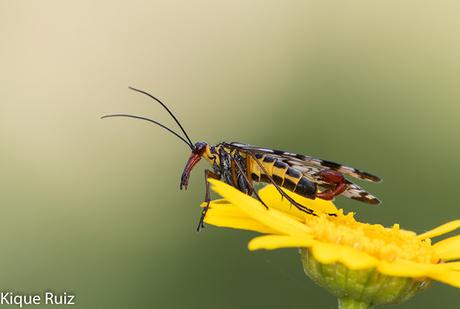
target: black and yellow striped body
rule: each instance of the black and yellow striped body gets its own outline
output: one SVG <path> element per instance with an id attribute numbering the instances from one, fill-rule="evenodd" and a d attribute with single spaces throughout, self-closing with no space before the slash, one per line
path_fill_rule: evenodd
<path id="1" fill-rule="evenodd" d="M 252 158 L 250 158 L 250 162 L 248 170 L 250 171 L 251 179 L 257 182 L 271 183 L 269 175 L 277 185 L 305 197 L 312 199 L 316 197 L 317 185 L 309 180 L 298 171 L 284 162 L 269 155 L 263 154 L 255 154 L 255 158 L 260 162 L 264 169 Z"/>
<path id="2" fill-rule="evenodd" d="M 266 154 L 254 154 L 253 156 L 244 151 L 234 148 L 227 147 L 223 144 L 219 144 L 210 148 L 210 155 L 208 161 L 212 164 L 214 172 L 225 182 L 237 188 L 244 193 L 251 194 L 251 185 L 248 185 L 246 179 L 253 182 L 271 183 L 270 177 L 275 184 L 288 190 L 310 199 L 315 199 L 317 191 L 317 184 L 309 180 L 299 171 L 278 159 Z M 242 175 L 241 171 L 246 174 Z"/>

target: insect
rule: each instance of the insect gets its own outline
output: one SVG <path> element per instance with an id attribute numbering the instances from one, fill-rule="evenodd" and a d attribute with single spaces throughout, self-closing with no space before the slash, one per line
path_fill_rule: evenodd
<path id="1" fill-rule="evenodd" d="M 258 195 L 254 187 L 254 183 L 266 183 L 274 185 L 280 194 L 301 211 L 312 215 L 316 215 L 313 210 L 297 202 L 289 195 L 281 189 L 283 188 L 310 199 L 317 199 L 332 200 L 339 195 L 370 204 L 379 204 L 380 200 L 349 180 L 344 176 L 350 176 L 355 178 L 372 182 L 381 182 L 380 178 L 369 173 L 350 167 L 330 161 L 274 149 L 259 147 L 237 142 L 222 142 L 213 146 L 203 142 L 193 143 L 179 121 L 166 105 L 156 97 L 144 91 L 130 87 L 129 89 L 143 94 L 151 98 L 161 105 L 170 115 L 177 124 L 184 135 L 183 136 L 164 125 L 150 118 L 127 114 L 114 114 L 106 115 L 100 118 L 119 117 L 127 117 L 151 122 L 170 132 L 186 144 L 192 151 L 183 171 L 180 182 L 180 189 L 187 189 L 191 171 L 200 160 L 204 159 L 210 164 L 212 169 L 205 169 L 204 176 L 206 185 L 205 198 L 206 205 L 203 209 L 197 229 L 204 227 L 203 223 L 211 200 L 208 178 L 213 178 L 221 180 L 246 194 L 256 197 L 267 207 Z"/>

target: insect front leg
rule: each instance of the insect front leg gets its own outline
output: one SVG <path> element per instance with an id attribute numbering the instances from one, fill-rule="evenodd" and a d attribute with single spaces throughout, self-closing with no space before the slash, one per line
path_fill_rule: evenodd
<path id="1" fill-rule="evenodd" d="M 208 181 L 209 178 L 218 179 L 220 181 L 221 177 L 215 173 L 211 171 L 206 169 L 204 172 L 205 176 L 205 200 L 203 200 L 207 203 L 205 207 L 203 208 L 198 226 L 197 227 L 197 231 L 199 232 L 201 228 L 204 228 L 204 220 L 209 207 L 211 201 L 211 197 L 210 184 Z"/>

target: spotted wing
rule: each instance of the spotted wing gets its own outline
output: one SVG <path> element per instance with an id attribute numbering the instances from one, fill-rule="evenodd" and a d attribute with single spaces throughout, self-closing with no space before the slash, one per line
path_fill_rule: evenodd
<path id="1" fill-rule="evenodd" d="M 266 154 L 274 157 L 279 160 L 283 161 L 291 167 L 299 171 L 309 180 L 316 183 L 321 186 L 326 187 L 330 186 L 330 184 L 323 181 L 320 176 L 320 172 L 324 170 L 331 169 L 335 170 L 343 174 L 374 182 L 382 181 L 379 177 L 360 171 L 356 169 L 331 162 L 302 155 L 294 154 L 282 151 L 259 147 L 238 143 L 231 143 L 232 146 L 243 150 L 250 151 L 257 154 Z M 370 204 L 376 205 L 382 203 L 379 199 L 352 182 L 347 180 L 348 186 L 346 190 L 340 195 L 356 200 Z M 308 158 L 308 160 L 303 160 L 299 157 Z M 324 164 L 324 162 L 329 162 L 329 164 Z M 340 168 L 332 168 L 337 166 Z"/>
<path id="2" fill-rule="evenodd" d="M 377 205 L 381 203 L 379 199 L 363 189 L 354 183 L 348 182 L 349 184 L 347 190 L 344 191 L 341 195 L 349 198 L 363 202 L 370 204 Z"/>
<path id="3" fill-rule="evenodd" d="M 310 166 L 317 167 L 321 169 L 326 168 L 334 170 L 346 175 L 360 179 L 372 182 L 379 182 L 382 180 L 377 176 L 373 175 L 367 172 L 356 169 L 352 167 L 347 166 L 337 163 L 331 161 L 319 159 L 305 155 L 292 153 L 283 151 L 260 147 L 250 145 L 236 142 L 234 142 L 229 144 L 241 149 L 250 150 L 259 153 L 269 154 L 278 157 L 289 159 L 290 162 L 305 166 Z"/>

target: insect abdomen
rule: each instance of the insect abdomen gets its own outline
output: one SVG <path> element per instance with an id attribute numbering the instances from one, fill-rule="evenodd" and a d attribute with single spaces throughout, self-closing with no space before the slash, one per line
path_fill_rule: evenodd
<path id="1" fill-rule="evenodd" d="M 250 164 L 251 177 L 254 181 L 267 183 L 271 183 L 269 175 L 277 185 L 305 197 L 313 199 L 316 197 L 317 188 L 315 183 L 311 182 L 296 169 L 291 167 L 286 163 L 280 160 L 274 158 L 268 155 L 261 155 L 257 154 L 256 157 L 263 166 L 267 174 L 262 170 L 258 164 L 251 159 Z"/>

